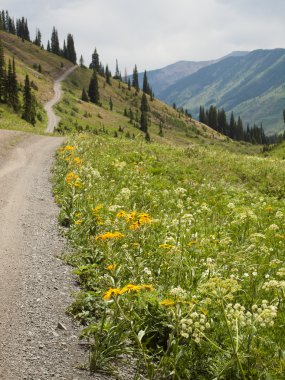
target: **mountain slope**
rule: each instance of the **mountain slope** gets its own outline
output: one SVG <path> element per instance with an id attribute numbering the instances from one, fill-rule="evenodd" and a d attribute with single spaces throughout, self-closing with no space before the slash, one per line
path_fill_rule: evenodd
<path id="1" fill-rule="evenodd" d="M 148 79 L 156 96 L 160 98 L 161 93 L 170 86 L 176 83 L 181 79 L 186 77 L 196 72 L 204 67 L 209 66 L 226 58 L 233 56 L 242 56 L 248 54 L 248 52 L 242 51 L 235 51 L 221 58 L 213 60 L 203 61 L 179 61 L 175 63 L 160 69 L 148 71 Z M 143 73 L 139 73 L 139 80 L 142 87 L 143 81 Z"/>
<path id="2" fill-rule="evenodd" d="M 183 106 L 190 109 L 194 117 L 198 115 L 199 106 L 204 105 L 207 107 L 213 104 L 220 108 L 223 107 L 229 114 L 232 110 L 237 115 L 241 116 L 244 122 L 252 124 L 262 122 L 264 129 L 268 132 L 279 131 L 283 129 L 282 110 L 284 106 L 285 84 L 285 49 L 276 49 L 272 50 L 257 50 L 243 56 L 230 57 L 204 68 L 169 87 L 160 94 L 161 99 L 170 104 L 175 101 L 179 106 Z"/>

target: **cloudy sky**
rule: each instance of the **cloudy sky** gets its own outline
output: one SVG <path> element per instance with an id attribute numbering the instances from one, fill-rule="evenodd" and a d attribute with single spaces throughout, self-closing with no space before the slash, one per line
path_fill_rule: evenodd
<path id="1" fill-rule="evenodd" d="M 52 27 L 56 27 L 62 40 L 69 33 L 73 34 L 78 55 L 82 54 L 87 65 L 96 46 L 103 64 L 108 63 L 113 70 L 116 58 L 123 73 L 125 66 L 130 74 L 136 62 L 140 71 L 160 68 L 180 60 L 205 60 L 217 58 L 236 50 L 251 50 L 261 48 L 268 48 L 285 47 L 284 33 L 285 29 L 284 17 L 285 13 L 285 0 L 146 0 L 142 1 L 136 0 L 0 0 L 0 7 L 9 11 L 10 15 L 15 17 L 26 16 L 28 20 L 31 37 L 34 38 L 36 27 L 40 28 L 45 43 L 50 38 Z"/>

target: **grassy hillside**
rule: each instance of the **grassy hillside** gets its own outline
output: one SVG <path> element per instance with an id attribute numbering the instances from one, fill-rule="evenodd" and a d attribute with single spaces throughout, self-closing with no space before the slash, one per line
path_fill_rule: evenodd
<path id="1" fill-rule="evenodd" d="M 241 57 L 231 57 L 204 68 L 166 89 L 166 91 L 160 95 L 162 99 L 170 103 L 175 102 L 179 105 L 190 109 L 194 116 L 198 116 L 199 106 L 202 105 L 208 107 L 212 104 L 219 108 L 223 107 L 228 114 L 233 110 L 236 116 L 240 115 L 245 123 L 256 124 L 262 123 L 266 132 L 277 132 L 283 130 L 282 111 L 284 107 L 285 84 L 284 80 L 285 72 L 285 49 L 276 49 L 274 50 L 258 50 Z"/>
<path id="2" fill-rule="evenodd" d="M 2 40 L 6 62 L 14 57 L 16 66 L 17 77 L 21 91 L 26 75 L 28 74 L 31 82 L 33 82 L 33 90 L 37 100 L 41 106 L 48 100 L 53 96 L 53 81 L 68 68 L 72 66 L 72 63 L 60 57 L 41 49 L 37 46 L 27 41 L 23 41 L 18 37 L 0 30 L 0 39 Z M 31 131 L 38 133 L 44 131 L 47 123 L 47 119 L 42 107 L 40 107 L 39 112 L 41 115 L 41 120 L 38 119 L 35 128 L 30 125 L 21 119 L 21 115 L 16 115 L 11 112 L 8 107 L 0 104 L 0 114 L 1 119 L 0 128 L 5 129 L 13 129 Z M 40 64 L 42 68 L 42 73 L 37 72 Z"/>
<path id="3" fill-rule="evenodd" d="M 140 107 L 142 92 L 137 95 L 133 88 L 129 91 L 126 84 L 113 79 L 111 86 L 105 83 L 105 79 L 98 76 L 101 106 L 98 106 L 81 100 L 82 88 L 88 89 L 89 83 L 92 73 L 89 69 L 79 67 L 63 84 L 64 92 L 64 96 L 62 100 L 56 107 L 56 111 L 61 118 L 61 122 L 58 131 L 61 133 L 68 133 L 72 131 L 90 131 L 94 133 L 103 133 L 111 135 L 118 134 L 119 137 L 126 136 L 133 138 L 141 138 L 143 135 L 139 129 Z M 167 144 L 186 146 L 190 144 L 204 144 L 208 145 L 217 144 L 228 150 L 250 153 L 258 152 L 261 148 L 244 143 L 236 143 L 229 140 L 214 131 L 208 127 L 180 113 L 157 99 L 151 102 L 148 96 L 150 111 L 151 126 L 149 127 L 152 141 Z M 135 119 L 131 124 L 129 116 L 124 116 L 124 110 L 128 112 L 131 108 Z M 159 136 L 159 124 L 162 122 L 163 128 L 163 137 Z M 110 97 L 114 106 L 112 112 L 110 109 Z"/>
<path id="4" fill-rule="evenodd" d="M 280 380 L 284 378 L 284 342 L 285 304 L 284 292 L 285 206 L 285 165 L 277 158 L 263 158 L 230 153 L 216 145 L 210 147 L 195 145 L 182 148 L 112 137 L 82 134 L 68 139 L 68 145 L 58 151 L 55 191 L 57 202 L 61 205 L 60 221 L 65 226 L 74 254 L 65 258 L 73 265 L 82 289 L 69 311 L 84 325 L 83 335 L 90 343 L 90 366 L 93 371 L 114 371 L 127 365 L 115 366 L 122 361 L 134 363 L 133 378 L 153 380 L 158 379 L 273 379 Z M 119 379 L 127 378 L 124 372 Z"/>

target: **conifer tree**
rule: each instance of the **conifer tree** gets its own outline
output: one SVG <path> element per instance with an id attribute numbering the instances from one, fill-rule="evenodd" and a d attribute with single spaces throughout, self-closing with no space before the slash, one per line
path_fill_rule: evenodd
<path id="1" fill-rule="evenodd" d="M 80 57 L 79 63 L 81 68 L 85 67 L 84 64 L 84 60 L 82 54 Z"/>
<path id="2" fill-rule="evenodd" d="M 67 37 L 66 54 L 66 58 L 74 64 L 76 64 L 77 60 L 77 57 L 75 49 L 74 40 L 72 35 L 70 34 L 68 34 Z"/>
<path id="3" fill-rule="evenodd" d="M 132 85 L 136 90 L 138 93 L 140 90 L 139 83 L 139 79 L 138 74 L 137 65 L 135 65 L 133 72 Z"/>
<path id="4" fill-rule="evenodd" d="M 5 93 L 5 80 L 6 82 L 5 63 L 4 51 L 2 41 L 0 38 L 0 102 L 4 101 Z"/>
<path id="5" fill-rule="evenodd" d="M 58 34 L 58 33 L 54 26 L 53 28 L 51 38 L 51 52 L 55 54 L 60 55 L 60 48 Z"/>
<path id="6" fill-rule="evenodd" d="M 152 92 L 149 85 L 147 75 L 147 71 L 145 70 L 143 78 L 143 92 L 144 92 L 149 95 L 151 95 Z"/>
<path id="7" fill-rule="evenodd" d="M 51 52 L 50 42 L 48 39 L 47 46 L 47 51 L 50 52 Z"/>
<path id="8" fill-rule="evenodd" d="M 99 55 L 96 48 L 95 47 L 94 53 L 92 55 L 92 61 L 89 67 L 94 70 L 94 68 L 97 72 L 98 74 L 100 71 L 100 64 Z"/>
<path id="9" fill-rule="evenodd" d="M 82 101 L 89 102 L 88 94 L 87 93 L 85 89 L 86 88 L 83 88 L 82 93 L 82 98 L 81 96 Z"/>
<path id="10" fill-rule="evenodd" d="M 24 88 L 23 97 L 24 102 L 23 107 L 23 111 L 22 118 L 33 125 L 35 125 L 36 117 L 36 106 L 35 99 L 31 91 L 30 80 L 29 82 L 29 77 L 30 76 L 26 75 Z"/>
<path id="11" fill-rule="evenodd" d="M 97 72 L 94 68 L 92 76 L 90 80 L 88 92 L 88 95 L 91 102 L 96 104 L 99 105 L 100 99 L 98 84 Z"/>
<path id="12" fill-rule="evenodd" d="M 141 101 L 141 105 L 140 109 L 141 113 L 140 126 L 140 128 L 146 135 L 148 131 L 148 115 L 149 107 L 146 95 L 147 94 L 143 93 Z"/>
<path id="13" fill-rule="evenodd" d="M 113 104 L 112 97 L 110 97 L 109 102 L 109 107 L 112 112 L 113 109 Z"/>
<path id="14" fill-rule="evenodd" d="M 111 85 L 111 73 L 109 69 L 108 65 L 106 65 L 105 72 L 106 83 L 110 85 Z"/>
<path id="15" fill-rule="evenodd" d="M 36 29 L 36 36 L 34 42 L 34 44 L 40 47 L 41 47 L 42 43 L 42 37 L 41 33 L 39 29 Z"/>

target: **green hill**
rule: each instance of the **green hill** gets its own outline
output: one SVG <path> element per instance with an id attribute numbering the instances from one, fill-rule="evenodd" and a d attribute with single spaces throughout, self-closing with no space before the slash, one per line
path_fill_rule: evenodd
<path id="1" fill-rule="evenodd" d="M 178 105 L 188 108 L 194 117 L 197 117 L 200 105 L 209 106 L 214 105 L 218 108 L 224 108 L 228 115 L 232 110 L 236 116 L 240 115 L 246 125 L 248 122 L 250 125 L 263 123 L 263 126 L 266 132 L 277 132 L 283 130 L 282 111 L 284 107 L 285 83 L 285 49 L 276 49 L 272 50 L 257 50 L 243 56 L 233 56 L 201 69 L 195 73 L 175 83 L 160 94 L 160 98 L 170 104 L 174 102 Z"/>

